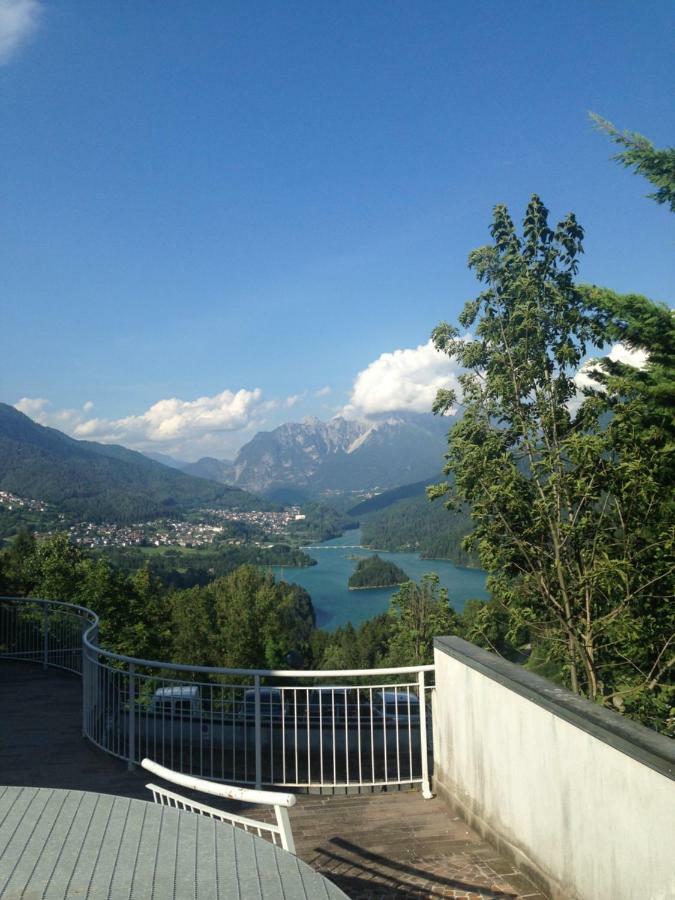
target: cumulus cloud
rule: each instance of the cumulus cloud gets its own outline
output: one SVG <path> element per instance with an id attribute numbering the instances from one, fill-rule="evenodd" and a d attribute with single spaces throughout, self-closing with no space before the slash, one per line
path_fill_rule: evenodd
<path id="1" fill-rule="evenodd" d="M 331 392 L 332 388 L 328 385 L 316 390 L 314 396 L 318 398 L 328 396 Z"/>
<path id="2" fill-rule="evenodd" d="M 140 414 L 114 419 L 89 416 L 94 404 L 88 400 L 81 409 L 53 409 L 50 403 L 42 398 L 23 398 L 14 406 L 39 422 L 64 430 L 76 438 L 99 441 L 105 443 L 118 443 L 140 450 L 154 449 L 172 453 L 188 455 L 214 453 L 221 455 L 237 445 L 236 433 L 247 432 L 263 424 L 265 415 L 280 404 L 274 400 L 265 400 L 260 389 L 251 390 L 241 389 L 237 391 L 225 390 L 217 394 L 186 401 L 178 398 L 162 399 Z"/>
<path id="3" fill-rule="evenodd" d="M 19 48 L 25 43 L 37 26 L 42 10 L 42 4 L 37 0 L 0 0 L 0 65 L 8 63 Z"/>
<path id="4" fill-rule="evenodd" d="M 44 425 L 43 419 L 48 415 L 48 408 L 50 404 L 48 400 L 43 398 L 32 398 L 24 397 L 14 404 L 15 408 Z"/>
<path id="5" fill-rule="evenodd" d="M 613 345 L 608 355 L 611 360 L 625 364 L 642 370 L 647 365 L 648 356 L 647 352 L 642 349 L 632 349 L 620 343 Z"/>
<path id="6" fill-rule="evenodd" d="M 351 418 L 367 417 L 396 411 L 429 412 L 439 388 L 448 388 L 459 391 L 458 375 L 460 371 L 458 364 L 436 349 L 431 340 L 413 349 L 400 349 L 382 354 L 356 376 L 349 401 L 342 411 L 342 415 Z"/>
<path id="7" fill-rule="evenodd" d="M 620 343 L 613 345 L 607 355 L 610 360 L 632 366 L 639 369 L 645 368 L 649 355 L 642 349 L 632 349 Z M 588 359 L 581 367 L 575 376 L 574 380 L 579 390 L 586 388 L 593 388 L 598 389 L 599 383 L 592 377 L 597 365 L 597 359 Z M 578 397 L 574 402 L 575 409 L 579 404 L 582 398 Z"/>

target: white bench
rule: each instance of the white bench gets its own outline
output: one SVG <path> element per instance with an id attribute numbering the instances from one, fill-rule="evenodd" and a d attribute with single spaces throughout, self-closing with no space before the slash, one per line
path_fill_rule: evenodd
<path id="1" fill-rule="evenodd" d="M 228 812 L 202 804 L 154 784 L 150 783 L 145 786 L 152 792 L 155 803 L 193 812 L 210 817 L 270 839 L 276 844 L 280 843 L 283 849 L 295 854 L 295 847 L 287 809 L 296 803 L 295 795 L 282 793 L 234 787 L 176 772 L 146 758 L 140 763 L 143 768 L 164 780 L 191 790 L 221 798 L 275 807 L 276 825 Z"/>

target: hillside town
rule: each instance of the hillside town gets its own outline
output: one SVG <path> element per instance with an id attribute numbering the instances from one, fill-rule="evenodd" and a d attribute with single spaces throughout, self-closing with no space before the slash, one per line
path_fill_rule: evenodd
<path id="1" fill-rule="evenodd" d="M 37 500 L 18 496 L 8 491 L 0 490 L 0 506 L 12 511 L 17 509 L 28 510 L 35 512 L 45 512 L 49 509 L 48 504 L 41 500 Z"/>
<path id="2" fill-rule="evenodd" d="M 85 521 L 58 528 L 59 532 L 65 530 L 73 543 L 86 548 L 167 547 L 200 548 L 213 544 L 217 540 L 232 532 L 232 526 L 240 525 L 266 537 L 278 537 L 286 535 L 290 526 L 295 522 L 304 520 L 305 516 L 297 505 L 280 511 L 272 511 L 206 508 L 198 510 L 190 516 L 191 521 L 179 519 L 160 519 L 124 525 L 112 522 L 100 523 Z M 10 511 L 17 510 L 45 513 L 53 509 L 46 501 L 22 497 L 7 491 L 0 491 L 0 507 Z M 246 541 L 240 535 L 228 538 L 229 542 L 240 544 Z M 54 532 L 42 530 L 38 532 L 43 538 L 47 538 Z M 58 518 L 64 520 L 62 513 Z"/>
<path id="3" fill-rule="evenodd" d="M 198 548 L 210 545 L 231 530 L 228 526 L 236 523 L 245 525 L 267 536 L 281 536 L 286 534 L 291 523 L 306 518 L 296 506 L 280 512 L 266 511 L 243 511 L 236 509 L 221 510 L 213 508 L 199 509 L 193 517 L 198 521 L 160 519 L 127 525 L 85 522 L 74 524 L 67 529 L 73 543 L 85 547 L 95 548 L 108 547 L 169 547 Z M 243 543 L 239 538 L 230 538 L 230 542 Z"/>
<path id="4" fill-rule="evenodd" d="M 285 534 L 290 526 L 295 522 L 303 521 L 306 517 L 298 506 L 291 506 L 281 511 L 263 511 L 257 510 L 243 511 L 236 508 L 230 509 L 217 509 L 209 508 L 198 510 L 203 516 L 231 523 L 242 523 L 259 529 L 271 535 Z"/>

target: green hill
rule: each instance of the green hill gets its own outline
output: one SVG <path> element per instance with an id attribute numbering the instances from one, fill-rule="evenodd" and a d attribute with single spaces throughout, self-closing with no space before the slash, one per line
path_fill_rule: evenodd
<path id="1" fill-rule="evenodd" d="M 479 562 L 476 555 L 467 553 L 461 546 L 463 538 L 472 530 L 471 518 L 464 512 L 449 512 L 441 501 L 432 502 L 424 494 L 398 500 L 377 511 L 372 512 L 361 518 L 361 536 L 363 545 L 370 548 L 395 552 L 417 552 L 424 558 L 448 559 L 457 565 L 479 567 Z"/>
<path id="2" fill-rule="evenodd" d="M 384 560 L 377 554 L 359 561 L 354 572 L 349 578 L 348 585 L 350 590 L 359 589 L 388 587 L 402 584 L 410 580 L 408 575 L 399 567 L 388 560 Z"/>
<path id="3" fill-rule="evenodd" d="M 41 426 L 11 406 L 0 402 L 0 488 L 21 496 L 44 500 L 54 505 L 70 518 L 98 522 L 104 521 L 131 522 L 181 513 L 186 510 L 204 505 L 224 508 L 238 507 L 243 509 L 260 508 L 265 505 L 247 492 L 183 473 L 120 446 L 75 440 L 55 429 Z"/>
<path id="4" fill-rule="evenodd" d="M 387 490 L 359 503 L 348 510 L 347 514 L 356 518 L 362 517 L 386 508 L 400 500 L 412 497 L 425 496 L 426 486 L 445 480 L 446 476 L 439 474 L 422 481 L 403 485 Z"/>

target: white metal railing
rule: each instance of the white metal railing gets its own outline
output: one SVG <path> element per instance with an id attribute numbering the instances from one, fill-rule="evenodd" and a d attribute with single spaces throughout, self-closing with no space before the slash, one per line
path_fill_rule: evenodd
<path id="1" fill-rule="evenodd" d="M 67 603 L 21 598 L 0 598 L 0 656 L 58 666 L 83 675 L 83 734 L 104 751 L 127 761 L 131 768 L 147 757 L 172 770 L 211 780 L 255 786 L 280 786 L 298 789 L 354 789 L 390 785 L 420 784 L 425 797 L 430 797 L 429 766 L 431 751 L 431 698 L 434 666 L 354 670 L 256 670 L 192 666 L 130 657 L 108 651 L 98 645 L 98 618 L 93 611 Z"/>
<path id="2" fill-rule="evenodd" d="M 293 794 L 246 789 L 220 784 L 180 773 L 174 772 L 146 758 L 142 760 L 141 766 L 162 779 L 190 790 L 221 798 L 251 804 L 272 806 L 275 813 L 276 824 L 271 823 L 236 814 L 209 806 L 151 783 L 145 786 L 152 792 L 154 801 L 159 804 L 190 811 L 224 822 L 249 832 L 254 832 L 262 837 L 269 837 L 274 844 L 280 844 L 287 852 L 296 853 L 288 811 L 297 802 Z"/>

